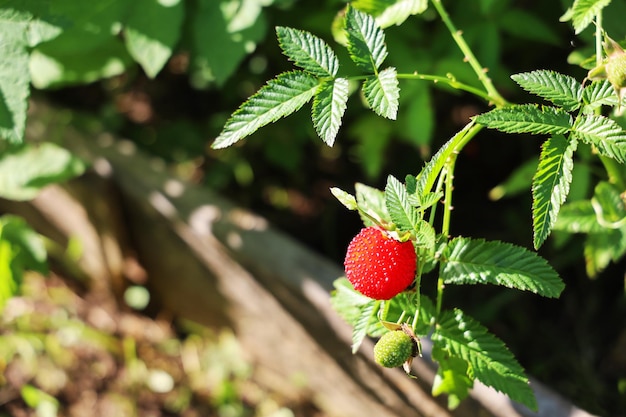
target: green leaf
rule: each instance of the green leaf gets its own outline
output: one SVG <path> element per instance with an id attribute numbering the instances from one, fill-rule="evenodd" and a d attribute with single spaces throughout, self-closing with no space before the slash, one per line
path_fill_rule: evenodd
<path id="1" fill-rule="evenodd" d="M 571 127 L 572 123 L 571 116 L 562 109 L 553 107 L 539 107 L 535 105 L 525 104 L 495 109 L 489 112 L 477 116 L 473 119 L 482 125 L 508 133 L 557 134 L 565 134 Z"/>
<path id="2" fill-rule="evenodd" d="M 399 230 L 403 232 L 411 230 L 418 230 L 419 214 L 412 206 L 409 202 L 409 197 L 405 186 L 393 176 L 388 175 L 385 191 L 385 203 L 389 214 L 392 220 Z"/>
<path id="3" fill-rule="evenodd" d="M 41 237 L 30 228 L 23 219 L 10 215 L 0 216 L 0 310 L 9 298 L 19 294 L 24 270 L 29 269 L 38 271 L 42 273 L 47 273 L 46 252 Z"/>
<path id="4" fill-rule="evenodd" d="M 590 200 L 579 200 L 563 205 L 556 222 L 553 227 L 553 230 L 565 231 L 571 233 L 599 233 L 603 231 L 602 227 L 598 223 L 594 209 Z"/>
<path id="5" fill-rule="evenodd" d="M 543 258 L 525 248 L 498 241 L 487 241 L 480 239 L 472 239 L 459 237 L 451 240 L 442 254 L 440 274 L 446 284 L 469 284 L 486 283 L 500 285 L 521 290 L 527 290 L 548 297 L 558 297 L 565 286 L 558 275 Z"/>
<path id="6" fill-rule="evenodd" d="M 626 208 L 619 189 L 611 183 L 604 181 L 600 181 L 596 186 L 594 190 L 594 195 L 591 202 L 597 217 L 598 222 L 604 227 L 609 228 L 617 228 L 623 226 L 621 223 L 626 220 Z"/>
<path id="7" fill-rule="evenodd" d="M 367 335 L 371 335 L 373 327 L 381 327 L 376 316 L 380 307 L 380 301 L 374 300 L 361 294 L 355 290 L 350 282 L 345 278 L 340 278 L 334 281 L 335 290 L 331 294 L 331 304 L 334 310 L 349 324 L 353 326 L 352 341 L 352 350 L 355 354 Z"/>
<path id="8" fill-rule="evenodd" d="M 384 192 L 375 188 L 359 183 L 355 184 L 356 197 L 358 205 L 361 210 L 359 212 L 362 220 L 365 226 L 371 226 L 375 225 L 371 219 L 361 213 L 362 211 L 382 222 L 391 222 L 391 219 L 386 207 L 386 200 Z"/>
<path id="9" fill-rule="evenodd" d="M 17 145 L 22 142 L 24 134 L 28 98 L 30 94 L 30 76 L 28 66 L 27 40 L 23 30 L 25 25 L 20 19 L 20 15 L 13 11 L 0 9 L 0 35 L 3 39 L 0 43 L 0 53 L 2 57 L 0 64 L 0 138 Z"/>
<path id="10" fill-rule="evenodd" d="M 354 196 L 336 187 L 332 187 L 330 190 L 333 195 L 337 198 L 337 200 L 350 210 L 356 210 L 358 207 L 357 202 Z"/>
<path id="11" fill-rule="evenodd" d="M 55 88 L 70 85 L 89 83 L 122 74 L 132 64 L 133 60 L 121 40 L 114 37 L 108 37 L 103 39 L 101 33 L 92 34 L 88 32 L 75 30 L 77 31 L 67 31 L 51 41 L 41 44 L 31 52 L 29 66 L 33 85 L 38 89 Z"/>
<path id="12" fill-rule="evenodd" d="M 85 164 L 79 159 L 66 150 L 47 142 L 37 145 L 28 144 L 11 148 L 0 155 L 0 197 L 15 200 L 28 200 L 34 198 L 42 188 L 49 184 L 61 182 L 79 175 L 85 171 Z"/>
<path id="13" fill-rule="evenodd" d="M 286 56 L 298 66 L 304 70 L 318 77 L 335 77 L 339 67 L 338 59 L 333 51 L 326 42 L 308 32 L 279 26 L 276 31 L 280 46 Z"/>
<path id="14" fill-rule="evenodd" d="M 180 37 L 184 14 L 184 4 L 182 0 L 161 1 L 157 0 L 139 0 L 132 3 L 130 14 L 125 23 L 124 39 L 130 55 L 141 65 L 148 77 L 153 78 L 157 75 L 171 56 L 175 46 Z"/>
<path id="15" fill-rule="evenodd" d="M 592 233 L 588 235 L 585 241 L 583 250 L 586 264 L 586 273 L 590 278 L 594 278 L 608 266 L 611 261 L 617 261 L 623 256 L 626 249 L 626 235 L 624 229 L 605 229 L 600 233 Z"/>
<path id="16" fill-rule="evenodd" d="M 582 98 L 585 104 L 584 113 L 592 113 L 594 110 L 603 105 L 608 105 L 612 106 L 617 105 L 618 101 L 614 89 L 608 80 L 593 81 L 591 84 L 584 88 Z"/>
<path id="17" fill-rule="evenodd" d="M 399 97 L 399 89 L 397 75 L 395 68 L 389 67 L 374 76 L 368 77 L 363 84 L 363 90 L 367 103 L 374 112 L 380 116 L 393 120 L 397 117 Z"/>
<path id="18" fill-rule="evenodd" d="M 222 86 L 236 70 L 244 58 L 255 50 L 257 43 L 263 39 L 267 30 L 267 24 L 262 11 L 263 5 L 269 2 L 265 0 L 249 0 L 245 2 L 245 8 L 239 1 L 209 0 L 195 0 L 187 3 L 186 12 L 189 18 L 189 23 L 185 25 L 189 31 L 189 49 L 191 54 L 190 77 L 191 84 L 197 88 L 206 88 L 212 83 Z"/>
<path id="19" fill-rule="evenodd" d="M 448 352 L 452 356 L 460 358 L 468 362 L 475 377 L 483 383 L 507 395 L 513 400 L 521 403 L 536 411 L 537 404 L 532 390 L 529 385 L 523 369 L 502 341 L 489 332 L 486 328 L 472 318 L 465 315 L 461 310 L 456 309 L 452 312 L 447 310 L 443 312 L 433 335 L 433 350 L 436 348 Z"/>
<path id="20" fill-rule="evenodd" d="M 572 7 L 561 17 L 561 21 L 565 21 L 572 20 L 573 26 L 575 30 L 575 34 L 579 34 L 591 24 L 596 15 L 602 11 L 602 9 L 610 4 L 612 0 L 574 0 Z"/>
<path id="21" fill-rule="evenodd" d="M 533 178 L 532 190 L 533 198 L 533 225 L 534 237 L 533 242 L 535 249 L 539 248 L 547 238 L 555 223 L 560 209 L 567 197 L 572 179 L 573 159 L 573 154 L 577 146 L 577 140 L 570 140 L 562 135 L 556 135 L 545 141 L 543 145 L 538 168 Z"/>
<path id="22" fill-rule="evenodd" d="M 320 138 L 329 146 L 333 146 L 336 137 L 342 122 L 342 118 L 346 109 L 349 91 L 349 81 L 343 77 L 321 82 L 315 96 L 312 108 L 312 117 L 315 129 Z"/>
<path id="23" fill-rule="evenodd" d="M 614 159 L 621 163 L 626 162 L 626 134 L 616 122 L 606 117 L 598 115 L 581 115 L 576 121 L 572 131 L 575 136 L 585 142 L 594 145 L 600 154 Z"/>
<path id="24" fill-rule="evenodd" d="M 473 387 L 473 379 L 468 376 L 469 370 L 469 363 L 465 360 L 455 356 L 451 356 L 445 351 L 441 349 L 437 345 L 437 348 L 433 347 L 432 353 L 432 357 L 439 365 L 432 387 L 432 393 L 434 397 L 443 394 L 448 394 L 448 408 L 451 410 L 455 409 L 469 394 L 469 390 Z"/>
<path id="25" fill-rule="evenodd" d="M 47 254 L 45 246 L 41 236 L 32 229 L 25 220 L 19 217 L 11 215 L 5 215 L 0 218 L 0 224 L 1 228 L 0 239 L 9 242 L 14 249 L 15 255 L 13 262 L 18 269 L 25 269 L 37 271 L 43 274 L 48 273 L 47 258 Z"/>
<path id="26" fill-rule="evenodd" d="M 379 14 L 374 14 L 376 17 L 376 22 L 382 29 L 393 25 L 401 25 L 409 16 L 423 13 L 428 8 L 428 0 L 397 0 L 392 4 L 385 8 L 383 12 Z"/>
<path id="27" fill-rule="evenodd" d="M 213 144 L 213 148 L 218 149 L 227 147 L 250 135 L 260 128 L 298 110 L 313 97 L 318 87 L 318 79 L 304 71 L 294 71 L 281 74 L 271 80 L 256 93 L 240 106 L 226 123 L 222 131 Z"/>
<path id="28" fill-rule="evenodd" d="M 376 72 L 386 57 L 387 53 L 384 33 L 381 28 L 377 25 L 373 17 L 352 7 L 348 6 L 346 17 L 346 24 L 348 48 L 349 55 L 353 61 L 359 68 L 367 73 Z"/>
<path id="29" fill-rule="evenodd" d="M 583 89 L 581 84 L 577 80 L 572 77 L 552 71 L 540 70 L 530 72 L 517 74 L 510 77 L 525 90 L 544 98 L 550 101 L 556 105 L 563 108 L 567 111 L 574 111 L 579 107 Z"/>

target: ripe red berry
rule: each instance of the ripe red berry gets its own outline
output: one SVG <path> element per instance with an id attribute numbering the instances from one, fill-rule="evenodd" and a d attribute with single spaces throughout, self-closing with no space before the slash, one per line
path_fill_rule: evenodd
<path id="1" fill-rule="evenodd" d="M 360 233 L 353 238 L 348 247 L 344 263 L 346 276 L 356 290 L 373 299 L 384 300 L 390 299 L 406 289 L 414 281 L 416 266 L 416 255 L 413 244 L 409 241 L 401 242 L 395 239 L 376 227 L 363 228 Z"/>

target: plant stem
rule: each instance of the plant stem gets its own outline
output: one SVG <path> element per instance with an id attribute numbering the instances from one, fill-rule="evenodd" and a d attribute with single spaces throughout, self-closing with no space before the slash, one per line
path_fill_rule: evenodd
<path id="1" fill-rule="evenodd" d="M 490 78 L 487 76 L 485 68 L 480 64 L 470 48 L 462 36 L 462 32 L 457 29 L 451 20 L 447 12 L 443 6 L 441 0 L 432 0 L 432 3 L 461 51 L 464 55 L 464 59 L 468 62 L 484 87 L 491 102 L 497 107 L 502 107 L 507 104 L 506 100 L 501 96 L 494 86 Z"/>
<path id="2" fill-rule="evenodd" d="M 490 95 L 479 89 L 458 81 L 452 77 L 447 77 L 428 74 L 421 74 L 416 72 L 411 74 L 397 74 L 397 79 L 412 79 L 432 81 L 436 84 L 440 83 L 445 84 L 457 90 L 465 91 L 483 99 L 488 102 L 492 102 L 495 100 Z"/>

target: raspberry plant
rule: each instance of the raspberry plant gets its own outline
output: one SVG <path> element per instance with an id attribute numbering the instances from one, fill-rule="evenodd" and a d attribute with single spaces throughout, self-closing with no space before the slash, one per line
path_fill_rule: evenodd
<path id="1" fill-rule="evenodd" d="M 585 255 L 591 276 L 626 252 L 626 210 L 623 197 L 626 181 L 621 166 L 626 160 L 626 135 L 618 123 L 601 113 L 605 108 L 620 107 L 624 85 L 623 49 L 603 32 L 601 12 L 611 1 L 575 1 L 562 20 L 571 21 L 577 34 L 595 22 L 596 46 L 595 65 L 583 81 L 550 70 L 539 70 L 511 76 L 523 89 L 549 102 L 545 105 L 508 103 L 499 93 L 439 0 L 430 2 L 475 73 L 481 89 L 458 81 L 452 75 L 445 77 L 414 72 L 405 74 L 384 65 L 388 53 L 383 28 L 403 22 L 408 16 L 421 13 L 430 5 L 426 0 L 373 2 L 357 1 L 350 3 L 335 26 L 335 38 L 345 46 L 360 75 L 341 74 L 338 57 L 325 41 L 311 33 L 287 27 L 275 28 L 281 50 L 299 69 L 278 75 L 240 106 L 225 125 L 212 147 L 223 148 L 234 144 L 264 126 L 291 114 L 312 100 L 311 118 L 318 136 L 331 147 L 340 128 L 352 87 L 358 87 L 369 108 L 382 118 L 396 119 L 400 94 L 399 80 L 436 82 L 477 96 L 495 108 L 470 119 L 465 127 L 447 141 L 416 174 L 408 174 L 402 181 L 389 175 L 384 191 L 357 183 L 354 194 L 335 188 L 330 190 L 344 206 L 359 213 L 365 226 L 391 231 L 400 241 L 411 241 L 416 254 L 414 285 L 389 299 L 374 299 L 359 293 L 345 277 L 337 279 L 332 297 L 333 306 L 353 327 L 353 352 L 358 349 L 365 337 L 379 337 L 402 325 L 418 338 L 429 336 L 433 341 L 432 357 L 439 367 L 432 390 L 434 395 L 447 394 L 450 409 L 456 407 L 467 395 L 476 379 L 534 410 L 538 406 L 522 367 L 500 339 L 458 308 L 444 308 L 443 297 L 447 285 L 492 284 L 532 292 L 545 297 L 559 297 L 565 284 L 548 262 L 531 250 L 508 243 L 461 236 L 449 236 L 455 167 L 459 153 L 484 127 L 512 134 L 527 133 L 546 136 L 532 182 L 533 246 L 538 250 L 553 230 L 589 234 Z M 608 180 L 599 182 L 591 199 L 567 204 L 575 156 L 582 146 L 592 150 L 605 166 Z M 421 294 L 421 280 L 436 279 L 436 294 Z"/>

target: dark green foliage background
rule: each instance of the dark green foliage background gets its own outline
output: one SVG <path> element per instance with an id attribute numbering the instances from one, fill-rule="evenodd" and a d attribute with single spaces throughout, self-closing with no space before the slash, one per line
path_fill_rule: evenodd
<path id="1" fill-rule="evenodd" d="M 360 229 L 360 219 L 337 203 L 328 190 L 332 186 L 351 191 L 356 181 L 383 189 L 388 173 L 402 179 L 407 173 L 416 174 L 431 154 L 466 123 L 469 117 L 488 110 L 487 105 L 467 95 L 416 81 L 401 81 L 400 111 L 395 123 L 365 111 L 357 94 L 351 97 L 335 147 L 327 148 L 317 137 L 307 110 L 264 128 L 233 148 L 212 151 L 209 147 L 231 113 L 270 78 L 294 67 L 281 54 L 272 27 L 283 26 L 310 31 L 332 45 L 344 65 L 339 73 L 356 74 L 344 50 L 333 41 L 330 24 L 345 3 L 338 0 L 278 1 L 263 10 L 256 28 L 260 42 L 252 54 L 235 57 L 229 48 L 223 48 L 223 65 L 212 63 L 216 79 L 199 77 L 193 51 L 193 19 L 188 13 L 174 57 L 155 79 L 148 78 L 138 66 L 131 66 L 120 76 L 87 85 L 70 85 L 51 90 L 36 90 L 33 94 L 75 111 L 77 122 L 96 116 L 109 131 L 131 139 L 146 151 L 166 159 L 178 172 L 269 218 L 273 223 L 317 251 L 341 264 L 347 243 Z M 562 242 L 552 238 L 539 252 L 559 271 L 567 287 L 558 301 L 496 287 L 458 287 L 448 289 L 444 303 L 461 308 L 502 338 L 531 375 L 543 381 L 585 409 L 603 415 L 615 415 L 626 408 L 626 305 L 624 294 L 624 262 L 609 267 L 600 277 L 591 281 L 585 273 L 581 238 Z M 508 77 L 512 74 L 539 69 L 555 70 L 582 80 L 587 71 L 566 62 L 574 50 L 591 46 L 590 29 L 577 38 L 569 25 L 558 22 L 569 2 L 498 1 L 474 0 L 447 3 L 451 16 L 507 100 L 520 103 L 532 100 Z M 489 200 L 489 191 L 529 159 L 538 159 L 542 138 L 527 136 L 515 137 L 485 130 L 463 152 L 458 161 L 451 234 L 506 241 L 532 248 L 530 177 L 525 191 L 500 201 Z M 386 63 L 406 73 L 415 71 L 443 75 L 452 72 L 457 79 L 476 85 L 476 80 L 447 31 L 431 10 L 422 16 L 409 18 L 402 26 L 385 29 L 389 56 Z M 614 1 L 605 15 L 605 28 L 615 39 L 623 39 L 626 33 L 621 17 L 626 7 L 623 1 Z M 588 196 L 588 185 L 581 181 L 572 185 L 574 198 Z M 188 11 L 208 6 L 206 2 L 189 0 L 185 6 Z M 432 291 L 435 285 L 426 276 L 421 280 L 425 291 Z"/>

